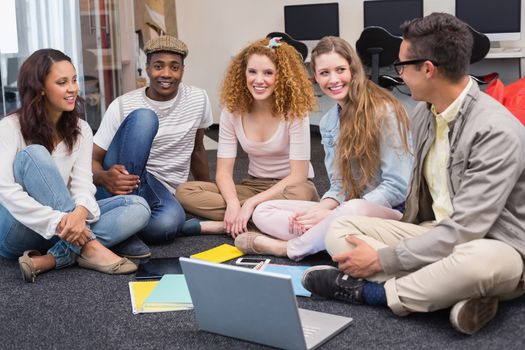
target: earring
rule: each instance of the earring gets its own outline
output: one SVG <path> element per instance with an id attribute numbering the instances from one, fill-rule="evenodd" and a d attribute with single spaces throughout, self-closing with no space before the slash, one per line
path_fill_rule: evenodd
<path id="1" fill-rule="evenodd" d="M 41 94 L 43 97 L 45 95 L 44 91 L 42 91 Z"/>

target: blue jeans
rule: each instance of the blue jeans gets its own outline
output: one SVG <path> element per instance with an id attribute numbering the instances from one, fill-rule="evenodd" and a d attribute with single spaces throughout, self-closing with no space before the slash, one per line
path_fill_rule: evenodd
<path id="1" fill-rule="evenodd" d="M 62 212 L 72 212 L 75 208 L 75 204 L 50 154 L 42 145 L 30 145 L 16 155 L 13 167 L 15 180 L 30 196 L 41 204 Z M 0 255 L 6 258 L 15 259 L 23 254 L 24 250 L 35 249 L 41 251 L 46 251 L 55 257 L 56 268 L 62 268 L 73 264 L 81 251 L 81 247 L 60 239 L 59 236 L 55 236 L 48 240 L 16 220 L 4 206 L 0 205 Z M 119 196 L 98 202 L 101 212 L 100 219 L 90 226 L 93 236 L 104 245 L 110 247 L 128 238 L 146 225 L 149 219 L 150 212 L 146 202 L 138 196 Z"/>
<path id="2" fill-rule="evenodd" d="M 148 109 L 137 109 L 128 115 L 118 129 L 106 153 L 102 167 L 107 170 L 116 164 L 124 165 L 129 173 L 139 176 L 140 180 L 139 187 L 131 193 L 143 197 L 151 208 L 151 217 L 147 226 L 139 232 L 138 236 L 147 243 L 159 244 L 168 242 L 174 239 L 182 227 L 185 220 L 185 213 L 181 205 L 166 187 L 151 174 L 146 171 L 146 165 L 154 138 L 158 131 L 159 123 L 156 113 Z M 97 189 L 97 199 L 108 198 L 112 195 L 100 185 Z"/>

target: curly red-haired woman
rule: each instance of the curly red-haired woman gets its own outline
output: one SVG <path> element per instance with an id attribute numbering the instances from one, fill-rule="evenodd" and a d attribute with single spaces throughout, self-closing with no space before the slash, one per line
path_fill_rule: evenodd
<path id="1" fill-rule="evenodd" d="M 315 103 L 313 88 L 299 53 L 290 45 L 274 38 L 260 40 L 250 44 L 234 57 L 226 73 L 221 91 L 221 101 L 224 109 L 221 115 L 217 158 L 216 184 L 205 182 L 190 182 L 179 186 L 176 196 L 187 212 L 215 221 L 188 221 L 184 227 L 188 231 L 207 233 L 226 233 L 234 237 L 247 231 L 247 224 L 255 208 L 259 203 L 272 199 L 286 199 L 319 200 L 314 184 L 307 179 L 313 177 L 313 170 L 310 163 L 310 137 L 308 112 L 313 110 Z M 238 142 L 249 157 L 248 178 L 236 185 L 233 179 L 233 172 L 237 150 Z"/>

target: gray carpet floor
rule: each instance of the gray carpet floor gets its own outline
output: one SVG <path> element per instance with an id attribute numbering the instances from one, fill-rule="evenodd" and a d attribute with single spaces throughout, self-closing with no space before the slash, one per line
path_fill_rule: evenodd
<path id="1" fill-rule="evenodd" d="M 133 276 L 111 276 L 75 267 L 54 271 L 38 276 L 36 283 L 30 284 L 23 282 L 16 262 L 0 259 L 0 349 L 94 349 L 256 349 L 265 347 L 234 339 L 199 331 L 196 324 L 193 311 L 182 311 L 162 313 L 133 315 L 131 311 L 128 282 L 133 280 Z M 354 317 L 354 324 L 324 345 L 323 349 L 492 349 L 523 349 L 525 345 L 525 297 L 502 303 L 495 319 L 479 333 L 473 336 L 465 336 L 453 330 L 448 321 L 448 310 L 424 314 L 415 314 L 405 317 L 397 317 L 387 308 L 345 304 L 340 302 L 298 297 L 298 307 Z M 187 256 L 224 243 L 233 243 L 230 238 L 223 236 L 181 237 L 168 245 L 152 247 L 153 257 Z M 320 193 L 326 190 L 328 185 L 323 167 L 323 154 L 318 135 L 312 134 L 312 162 L 316 171 L 316 184 Z M 304 259 L 300 264 L 310 265 L 331 263 L 327 254 L 321 253 Z M 240 179 L 246 171 L 246 156 L 240 156 L 236 166 L 236 178 Z M 286 259 L 271 258 L 274 263 L 296 264 Z M 215 167 L 215 152 L 209 151 L 211 169 Z M 216 138 L 216 131 L 211 130 L 211 136 Z"/>

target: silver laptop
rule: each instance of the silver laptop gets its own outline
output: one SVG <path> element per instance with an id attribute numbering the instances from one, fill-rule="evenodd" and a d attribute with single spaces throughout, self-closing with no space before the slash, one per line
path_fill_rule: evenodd
<path id="1" fill-rule="evenodd" d="M 340 316 L 298 308 L 292 286 L 291 277 L 283 275 L 228 265 L 212 263 L 195 259 L 181 258 L 180 262 L 191 296 L 199 328 L 203 330 L 270 346 L 288 349 L 314 349 L 351 324 L 352 318 Z"/>

